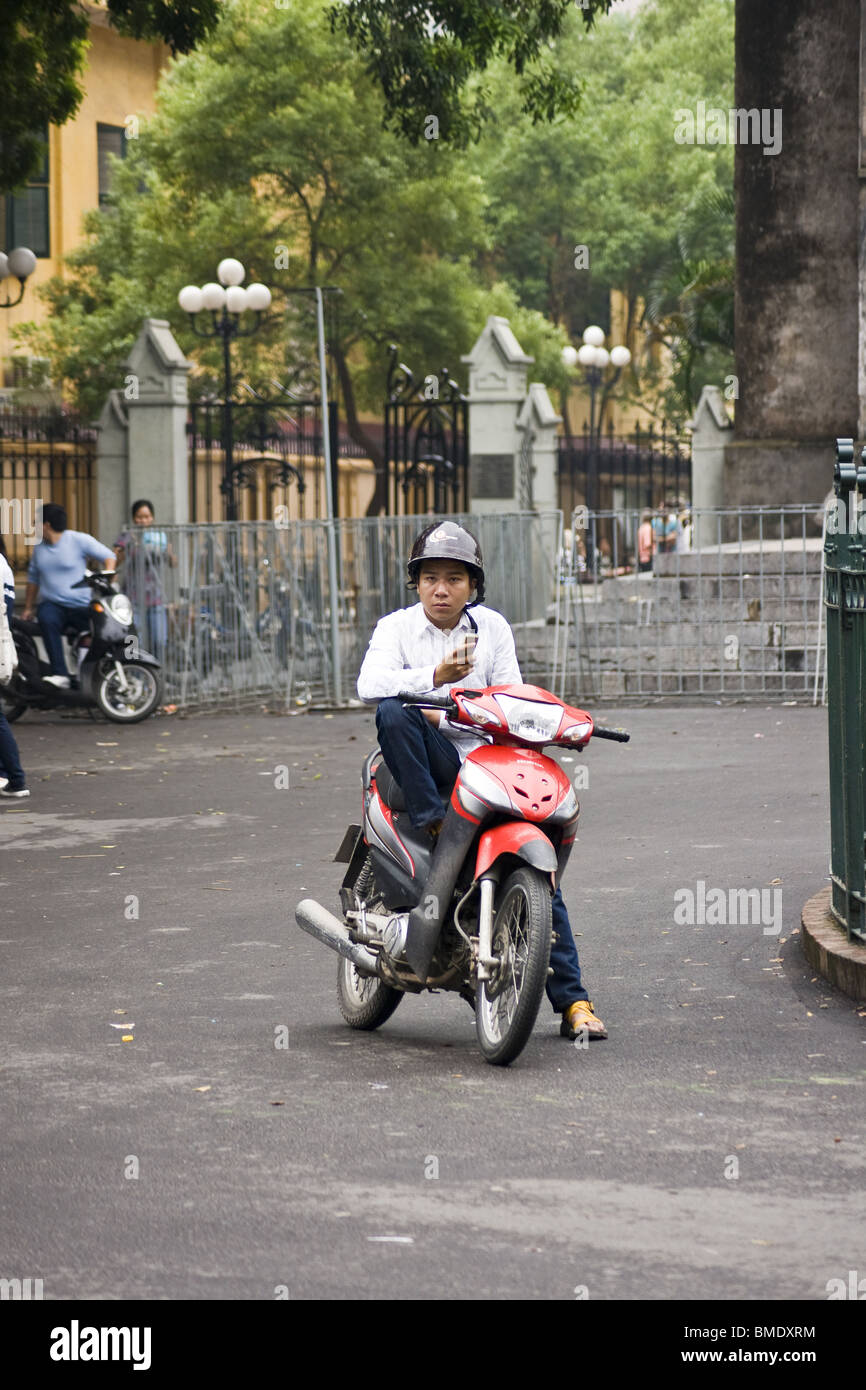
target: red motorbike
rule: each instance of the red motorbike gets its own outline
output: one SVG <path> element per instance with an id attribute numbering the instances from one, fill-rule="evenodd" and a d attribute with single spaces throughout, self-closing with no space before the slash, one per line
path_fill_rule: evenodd
<path id="1" fill-rule="evenodd" d="M 489 741 L 468 753 L 453 787 L 447 812 L 435 847 L 426 831 L 412 828 L 401 791 L 376 748 L 365 760 L 363 772 L 363 825 L 350 825 L 334 860 L 348 865 L 340 890 L 342 921 L 312 899 L 303 900 L 296 908 L 297 925 L 339 953 L 338 993 L 342 1017 L 355 1029 L 374 1030 L 391 1016 L 406 993 L 447 989 L 459 993 L 475 1010 L 477 1039 L 483 1055 L 490 1064 L 506 1066 L 520 1054 L 532 1031 L 547 982 L 552 934 L 551 900 L 572 849 L 580 806 L 567 774 L 542 749 L 550 745 L 581 750 L 593 737 L 628 742 L 627 731 L 599 727 L 588 713 L 568 705 L 538 686 L 512 685 L 475 690 L 456 686 L 447 696 L 400 696 L 405 705 L 444 710 L 449 721 L 485 735 Z"/>

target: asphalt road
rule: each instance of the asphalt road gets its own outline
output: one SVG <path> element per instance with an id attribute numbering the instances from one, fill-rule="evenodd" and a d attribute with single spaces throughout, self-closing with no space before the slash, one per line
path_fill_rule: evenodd
<path id="1" fill-rule="evenodd" d="M 808 970 L 798 941 L 799 908 L 826 880 L 828 853 L 826 713 L 808 708 L 707 707 L 604 711 L 633 730 L 633 743 L 590 748 L 579 838 L 564 882 L 588 987 L 611 1036 L 580 1051 L 563 1040 L 546 1001 L 529 1047 L 510 1070 L 491 1069 L 476 1050 L 472 1011 L 453 994 L 408 998 L 379 1033 L 355 1034 L 342 1023 L 335 999 L 336 957 L 295 928 L 294 903 L 309 895 L 333 907 L 342 868 L 331 861 L 346 824 L 358 818 L 360 760 L 373 741 L 369 714 L 158 718 L 136 728 L 28 715 L 15 727 L 34 796 L 28 804 L 0 805 L 0 1277 L 43 1278 L 46 1299 L 316 1299 L 553 1299 L 783 1299 L 826 1300 L 828 1280 L 866 1272 L 862 1195 L 866 1056 L 859 1009 Z M 781 889 L 781 919 L 737 925 L 679 924 L 674 893 L 719 887 Z"/>

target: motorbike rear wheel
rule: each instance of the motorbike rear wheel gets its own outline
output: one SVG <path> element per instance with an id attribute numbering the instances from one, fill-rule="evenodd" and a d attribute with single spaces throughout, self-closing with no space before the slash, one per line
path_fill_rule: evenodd
<path id="1" fill-rule="evenodd" d="M 493 954 L 500 961 L 493 978 L 478 984 L 476 994 L 476 1033 L 481 1052 L 490 1065 L 507 1066 L 519 1055 L 531 1035 L 547 982 L 552 932 L 551 894 L 546 876 L 533 868 L 520 868 L 507 877 L 496 900 L 493 927 Z"/>
<path id="2" fill-rule="evenodd" d="M 341 955 L 339 959 L 337 985 L 339 1007 L 345 1021 L 353 1028 L 370 1032 L 385 1022 L 394 1012 L 404 997 L 403 991 L 394 989 L 375 977 L 362 975 L 351 961 Z"/>

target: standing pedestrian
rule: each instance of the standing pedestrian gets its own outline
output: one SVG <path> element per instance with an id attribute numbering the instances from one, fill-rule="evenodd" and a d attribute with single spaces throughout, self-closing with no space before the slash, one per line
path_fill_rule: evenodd
<path id="1" fill-rule="evenodd" d="M 7 799 L 23 799 L 30 796 L 20 758 L 18 747 L 5 714 L 0 710 L 0 797 Z M 0 535 L 0 586 L 6 621 L 9 625 L 13 614 L 15 595 L 14 576 L 8 562 L 5 545 Z"/>
<path id="2" fill-rule="evenodd" d="M 655 549 L 655 539 L 652 522 L 652 512 L 646 509 L 641 516 L 641 520 L 637 535 L 638 572 L 651 572 L 653 565 L 653 556 Z"/>
<path id="3" fill-rule="evenodd" d="M 136 625 L 153 655 L 163 664 L 168 637 L 168 616 L 164 583 L 166 565 L 175 566 L 177 562 L 168 541 L 166 532 L 154 527 L 155 516 L 152 502 L 146 499 L 133 501 L 131 512 L 133 526 L 124 530 L 115 541 L 114 548 L 118 560 L 124 563 L 124 584 L 134 610 Z"/>

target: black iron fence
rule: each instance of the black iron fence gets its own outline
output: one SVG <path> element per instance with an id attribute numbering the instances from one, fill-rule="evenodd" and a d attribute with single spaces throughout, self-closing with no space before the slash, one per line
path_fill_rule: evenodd
<path id="1" fill-rule="evenodd" d="M 596 436 L 585 426 L 582 434 L 561 437 L 558 448 L 559 503 L 567 519 L 577 507 L 585 507 L 591 512 L 625 512 L 686 506 L 691 500 L 691 441 L 663 425 L 659 431 L 637 429 L 629 436 L 615 436 L 612 431 Z"/>
<path id="2" fill-rule="evenodd" d="M 221 521 L 233 512 L 239 520 L 284 518 L 301 519 L 326 515 L 326 476 L 320 402 L 301 398 L 275 385 L 268 395 L 252 390 L 236 401 L 206 400 L 190 404 L 187 428 L 190 472 L 190 517 L 192 521 Z M 339 503 L 336 458 L 340 446 L 336 404 L 329 408 L 330 460 L 335 501 Z"/>
<path id="3" fill-rule="evenodd" d="M 383 477 L 379 479 L 382 500 L 386 513 L 393 516 L 460 512 L 466 508 L 469 494 L 468 414 L 469 402 L 444 367 L 437 377 L 430 373 L 417 385 L 411 369 L 397 360 L 397 348 L 391 345 L 385 405 Z"/>
<path id="4" fill-rule="evenodd" d="M 97 431 L 69 410 L 3 406 L 0 410 L 0 532 L 4 537 L 11 566 L 19 573 L 26 568 L 33 545 L 41 539 L 41 507 L 43 503 L 58 503 L 66 509 L 70 528 L 91 533 L 95 522 L 95 466 Z"/>

